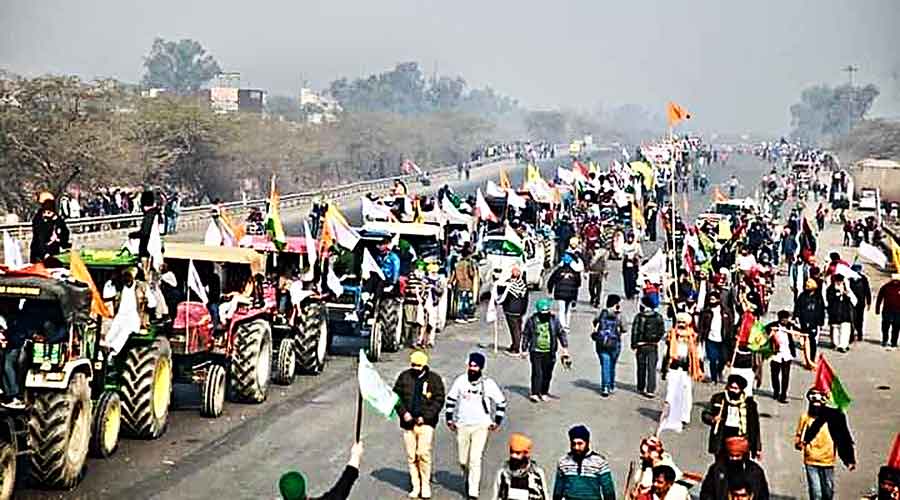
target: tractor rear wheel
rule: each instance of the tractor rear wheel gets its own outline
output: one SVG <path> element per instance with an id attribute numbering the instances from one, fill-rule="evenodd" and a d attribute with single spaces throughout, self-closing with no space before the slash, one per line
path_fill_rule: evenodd
<path id="1" fill-rule="evenodd" d="M 275 364 L 273 376 L 274 382 L 281 385 L 289 385 L 293 383 L 296 371 L 296 353 L 294 347 L 293 338 L 287 337 L 280 340 L 275 359 Z"/>
<path id="2" fill-rule="evenodd" d="M 242 402 L 257 403 L 263 402 L 267 396 L 271 372 L 272 354 L 272 345 L 271 326 L 263 319 L 256 319 L 241 324 L 236 328 L 233 351 L 229 365 L 230 369 L 230 375 L 229 380 L 235 399 Z"/>
<path id="3" fill-rule="evenodd" d="M 311 301 L 303 304 L 300 308 L 300 314 L 296 322 L 295 349 L 298 364 L 301 371 L 308 374 L 318 374 L 322 372 L 326 359 L 328 343 L 328 331 L 324 313 L 324 306 L 319 302 Z"/>
<path id="4" fill-rule="evenodd" d="M 45 486 L 68 489 L 76 485 L 81 475 L 88 454 L 91 428 L 92 405 L 90 397 L 90 389 L 86 375 L 82 373 L 74 373 L 66 390 L 40 392 L 35 395 L 29 423 L 29 440 L 32 448 L 31 461 L 31 474 L 36 482 Z"/>
<path id="5" fill-rule="evenodd" d="M 388 297 L 381 300 L 378 305 L 378 309 L 377 320 L 380 324 L 380 329 L 382 336 L 382 350 L 385 352 L 396 352 L 400 350 L 403 344 L 403 324 L 402 303 L 401 299 Z"/>
<path id="6" fill-rule="evenodd" d="M 92 456 L 100 458 L 107 458 L 112 455 L 118 446 L 122 415 L 121 401 L 118 392 L 104 391 L 94 405 L 91 429 L 90 452 Z"/>
<path id="7" fill-rule="evenodd" d="M 200 412 L 202 416 L 216 418 L 221 415 L 224 409 L 224 405 L 226 392 L 226 376 L 225 369 L 220 365 L 212 365 L 208 370 L 206 377 L 201 388 L 201 405 Z"/>
<path id="8" fill-rule="evenodd" d="M 172 361 L 170 344 L 167 338 L 158 338 L 151 344 L 130 349 L 127 353 L 122 375 L 120 390 L 122 405 L 122 420 L 125 434 L 132 437 L 147 439 L 154 439 L 162 435 L 167 426 L 172 388 Z"/>
<path id="9" fill-rule="evenodd" d="M 0 442 L 0 500 L 7 500 L 11 499 L 14 491 L 17 469 L 17 453 L 18 447 L 15 438 L 13 424 L 9 420 L 9 433 L 6 437 L 9 441 Z"/>

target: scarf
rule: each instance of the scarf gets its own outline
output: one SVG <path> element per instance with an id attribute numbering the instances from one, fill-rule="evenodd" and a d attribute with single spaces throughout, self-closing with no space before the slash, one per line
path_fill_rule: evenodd
<path id="1" fill-rule="evenodd" d="M 670 331 L 669 340 L 669 349 L 670 357 L 677 353 L 677 345 L 679 337 L 688 344 L 688 372 L 691 378 L 696 381 L 702 380 L 703 376 L 703 372 L 699 358 L 696 341 L 696 334 L 690 326 L 683 329 L 679 329 L 676 327 Z"/>

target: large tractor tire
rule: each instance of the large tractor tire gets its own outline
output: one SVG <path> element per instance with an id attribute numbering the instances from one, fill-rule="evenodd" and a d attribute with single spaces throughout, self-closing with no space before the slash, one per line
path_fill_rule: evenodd
<path id="1" fill-rule="evenodd" d="M 37 483 L 50 487 L 69 489 L 75 486 L 80 478 L 88 454 L 91 430 L 92 405 L 88 380 L 84 373 L 74 373 L 66 390 L 40 392 L 35 395 L 29 423 L 29 440 L 32 451 L 31 458 L 31 475 Z"/>
<path id="2" fill-rule="evenodd" d="M 367 356 L 372 363 L 380 361 L 382 352 L 382 344 L 383 346 L 381 326 L 379 322 L 375 321 L 372 326 L 369 336 L 369 340 L 367 352 Z"/>
<path id="3" fill-rule="evenodd" d="M 280 385 L 291 385 L 294 380 L 296 372 L 296 353 L 293 339 L 289 337 L 285 337 L 280 341 L 275 357 L 273 377 L 273 381 Z"/>
<path id="4" fill-rule="evenodd" d="M 402 300 L 397 298 L 387 297 L 378 302 L 377 320 L 380 324 L 380 330 L 382 334 L 382 351 L 391 353 L 398 352 L 403 346 L 403 335 L 404 331 L 403 327 Z"/>
<path id="5" fill-rule="evenodd" d="M 112 455 L 118 446 L 122 415 L 122 405 L 118 392 L 104 391 L 94 406 L 91 427 L 90 452 L 91 456 L 102 458 L 107 458 Z"/>
<path id="6" fill-rule="evenodd" d="M 294 344 L 298 366 L 303 373 L 315 375 L 321 373 L 325 366 L 328 344 L 328 331 L 324 313 L 324 305 L 319 302 L 306 302 L 299 308 L 300 314 L 297 320 L 295 340 Z"/>
<path id="7" fill-rule="evenodd" d="M 5 441 L 0 442 L 0 500 L 11 500 L 14 491 L 17 471 L 17 457 L 18 445 L 16 441 L 14 425 L 10 419 L 6 419 L 7 431 L 4 437 Z"/>
<path id="8" fill-rule="evenodd" d="M 235 332 L 234 347 L 231 358 L 229 379 L 234 399 L 241 402 L 254 403 L 261 403 L 267 398 L 272 360 L 272 345 L 271 326 L 263 319 L 256 319 L 239 324 Z"/>
<path id="9" fill-rule="evenodd" d="M 133 348 L 127 351 L 120 389 L 123 430 L 126 435 L 137 438 L 148 439 L 155 439 L 163 434 L 167 426 L 172 390 L 172 357 L 169 341 L 165 338 L 158 338 L 152 344 Z"/>
<path id="10" fill-rule="evenodd" d="M 204 380 L 201 390 L 201 405 L 200 412 L 202 416 L 206 417 L 217 418 L 223 413 L 226 396 L 226 373 L 224 368 L 217 364 L 210 367 Z"/>

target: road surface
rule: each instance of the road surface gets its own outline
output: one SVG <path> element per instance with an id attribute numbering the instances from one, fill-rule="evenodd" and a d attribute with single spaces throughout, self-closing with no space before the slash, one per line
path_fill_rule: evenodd
<path id="1" fill-rule="evenodd" d="M 313 495 L 329 488 L 345 464 L 353 437 L 356 385 L 352 358 L 332 358 L 321 376 L 300 378 L 289 388 L 274 387 L 267 402 L 258 406 L 227 404 L 224 415 L 218 420 L 200 418 L 195 404 L 180 403 L 173 411 L 169 430 L 158 442 L 124 441 L 112 460 L 91 460 L 84 483 L 69 493 L 21 490 L 21 498 L 189 498 L 194 499 L 277 498 L 277 480 L 284 471 L 298 468 L 307 474 Z M 529 362 L 487 352 L 486 374 L 498 381 L 510 400 L 507 420 L 501 430 L 492 436 L 485 455 L 482 498 L 489 498 L 491 476 L 505 459 L 505 443 L 510 432 L 523 431 L 534 439 L 534 456 L 551 477 L 555 461 L 568 450 L 566 431 L 572 424 L 585 423 L 593 429 L 592 446 L 609 458 L 620 492 L 630 459 L 636 458 L 640 437 L 654 432 L 663 402 L 643 398 L 635 392 L 635 359 L 626 348 L 618 364 L 619 390 L 606 400 L 599 396 L 599 364 L 589 337 L 589 324 L 596 312 L 589 306 L 583 289 L 569 337 L 575 364 L 569 372 L 557 367 L 551 391 L 558 399 L 538 405 L 528 402 Z M 855 498 L 870 488 L 900 422 L 897 388 L 900 384 L 900 352 L 887 353 L 871 343 L 863 343 L 844 356 L 823 348 L 855 401 L 849 416 L 858 443 L 859 467 L 854 473 L 840 467 L 837 476 L 837 498 Z M 781 405 L 769 398 L 768 377 L 759 395 L 766 469 L 775 499 L 806 498 L 801 460 L 790 443 L 796 421 L 805 404 L 801 397 L 813 379 L 811 373 L 793 367 L 789 405 Z M 359 478 L 351 499 L 406 499 L 408 476 L 398 423 L 366 414 L 363 433 L 366 449 Z M 492 326 L 482 323 L 450 326 L 439 338 L 430 365 L 448 383 L 465 369 L 467 354 L 492 339 Z M 665 432 L 662 437 L 681 469 L 704 473 L 711 460 L 706 451 L 707 429 L 700 421 L 701 406 L 715 390 L 711 385 L 695 384 L 692 425 L 681 434 Z M 463 480 L 456 462 L 455 439 L 442 423 L 436 435 L 434 499 L 462 498 Z M 765 167 L 754 159 L 737 157 L 724 169 L 712 171 L 712 182 L 724 182 L 734 171 L 746 186 L 755 186 Z M 385 355 L 386 361 L 376 364 L 383 377 L 391 382 L 407 365 L 407 352 Z M 613 262 L 605 293 L 623 293 L 619 262 Z M 782 281 L 772 303 L 772 312 L 789 305 L 790 293 Z M 696 195 L 689 200 L 690 211 L 695 214 L 707 206 L 709 197 Z M 823 253 L 840 241 L 832 227 L 823 234 Z M 869 317 L 868 336 L 876 339 L 877 323 Z M 624 309 L 627 319 L 635 313 L 636 303 L 626 303 Z M 502 325 L 501 345 L 508 341 Z M 531 294 L 534 302 L 542 293 Z"/>

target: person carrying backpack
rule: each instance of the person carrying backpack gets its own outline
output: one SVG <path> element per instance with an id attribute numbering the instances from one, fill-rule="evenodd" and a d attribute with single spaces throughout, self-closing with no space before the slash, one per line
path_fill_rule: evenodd
<path id="1" fill-rule="evenodd" d="M 655 397 L 657 379 L 656 378 L 656 368 L 659 354 L 658 350 L 659 342 L 665 334 L 665 326 L 663 316 L 656 310 L 653 299 L 650 295 L 646 294 L 642 297 L 641 310 L 633 319 L 631 333 L 631 347 L 635 352 L 637 368 L 637 390 L 647 398 Z"/>
<path id="2" fill-rule="evenodd" d="M 593 332 L 590 336 L 595 343 L 595 348 L 601 364 L 601 396 L 606 397 L 615 391 L 615 370 L 617 361 L 621 351 L 622 338 L 625 332 L 623 321 L 620 316 L 621 310 L 621 299 L 618 295 L 612 294 L 607 297 L 606 306 L 593 321 Z"/>

